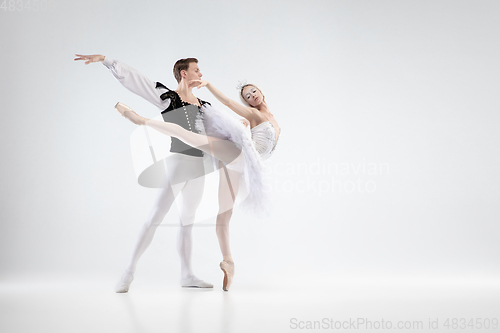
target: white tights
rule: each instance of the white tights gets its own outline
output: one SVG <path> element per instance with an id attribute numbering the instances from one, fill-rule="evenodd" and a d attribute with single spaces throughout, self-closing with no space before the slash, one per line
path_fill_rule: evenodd
<path id="1" fill-rule="evenodd" d="M 165 187 L 158 190 L 158 193 L 150 213 L 142 227 L 130 260 L 126 270 L 133 274 L 140 258 L 151 243 L 157 228 L 161 223 L 171 207 L 178 194 L 181 193 L 183 197 L 183 204 L 180 214 L 180 225 L 177 240 L 177 248 L 181 261 L 181 279 L 187 279 L 193 276 L 191 263 L 192 241 L 192 230 L 195 217 L 195 213 L 201 201 L 204 185 L 204 178 L 201 177 L 173 185 L 169 183 Z M 189 172 L 189 168 L 194 169 L 199 168 L 202 162 L 202 158 L 180 156 L 171 160 L 168 165 L 167 175 L 175 176 L 181 173 Z"/>

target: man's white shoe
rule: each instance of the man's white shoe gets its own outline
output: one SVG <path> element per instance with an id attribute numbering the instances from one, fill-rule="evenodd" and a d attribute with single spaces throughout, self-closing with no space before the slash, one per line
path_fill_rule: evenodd
<path id="1" fill-rule="evenodd" d="M 134 278 L 133 274 L 127 271 L 125 271 L 122 276 L 120 281 L 117 284 L 115 288 L 115 292 L 118 293 L 127 293 L 132 282 Z"/>
<path id="2" fill-rule="evenodd" d="M 194 276 L 192 276 L 192 277 L 184 279 L 181 279 L 181 286 L 184 287 L 206 288 L 213 288 L 213 285 L 198 278 Z"/>

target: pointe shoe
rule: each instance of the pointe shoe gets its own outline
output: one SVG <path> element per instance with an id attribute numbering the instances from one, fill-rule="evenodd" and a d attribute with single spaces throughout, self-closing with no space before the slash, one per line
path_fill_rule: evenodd
<path id="1" fill-rule="evenodd" d="M 124 117 L 132 122 L 137 125 L 145 125 L 146 121 L 146 118 L 140 116 L 128 106 L 120 102 L 119 102 L 115 105 L 115 109 Z"/>
<path id="2" fill-rule="evenodd" d="M 223 289 L 224 291 L 228 291 L 230 286 L 231 286 L 234 274 L 234 262 L 230 261 L 226 261 L 224 260 L 220 263 L 220 267 L 223 272 L 224 272 Z"/>
<path id="3" fill-rule="evenodd" d="M 120 280 L 117 284 L 115 288 L 115 292 L 118 293 L 127 293 L 132 282 L 134 278 L 133 274 L 128 271 L 125 271 L 122 276 Z"/>
<path id="4" fill-rule="evenodd" d="M 184 279 L 181 279 L 181 286 L 184 287 L 204 288 L 213 288 L 213 285 L 200 279 L 195 276 L 192 276 L 192 277 Z"/>

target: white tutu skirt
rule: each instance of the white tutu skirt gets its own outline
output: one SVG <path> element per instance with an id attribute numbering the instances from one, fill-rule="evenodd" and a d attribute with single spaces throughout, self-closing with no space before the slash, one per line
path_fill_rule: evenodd
<path id="1" fill-rule="evenodd" d="M 238 191 L 238 200 L 240 207 L 249 213 L 260 216 L 264 216 L 269 215 L 270 209 L 270 199 L 265 191 L 264 176 L 264 169 L 261 157 L 255 148 L 249 128 L 244 126 L 240 121 L 226 113 L 219 110 L 207 104 L 201 108 L 196 120 L 195 126 L 202 134 L 233 142 L 241 150 L 241 154 L 234 162 L 225 165 L 229 169 L 234 170 L 239 172 L 244 181 L 240 183 L 240 187 Z"/>

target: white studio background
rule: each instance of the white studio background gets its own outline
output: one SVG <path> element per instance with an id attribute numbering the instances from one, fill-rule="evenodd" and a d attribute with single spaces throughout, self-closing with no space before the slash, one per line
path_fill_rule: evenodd
<path id="1" fill-rule="evenodd" d="M 494 1 L 70 1 L 53 0 L 48 9 L 7 8 L 0 10 L 1 44 L 1 105 L 2 199 L 0 243 L 0 280 L 77 279 L 83 276 L 107 280 L 111 288 L 125 266 L 141 226 L 150 209 L 155 190 L 140 187 L 134 177 L 129 144 L 130 133 L 136 128 L 112 108 L 120 100 L 148 117 L 158 116 L 158 109 L 122 87 L 103 65 L 72 61 L 75 53 L 102 54 L 122 61 L 170 87 L 177 87 L 171 71 L 175 60 L 186 57 L 197 57 L 204 77 L 235 100 L 237 80 L 246 79 L 261 86 L 282 131 L 275 155 L 267 163 L 271 170 L 274 214 L 263 221 L 236 212 L 231 223 L 233 255 L 239 263 L 238 284 L 285 279 L 299 281 L 308 277 L 331 279 L 341 276 L 369 278 L 383 277 L 498 279 L 500 275 L 499 210 L 499 129 L 500 47 L 498 41 L 500 2 Z M 179 265 L 175 247 L 176 227 L 159 227 L 155 239 L 138 266 L 141 279 L 178 281 Z M 218 244 L 212 226 L 195 229 L 194 272 L 212 283 L 220 278 Z M 215 101 L 206 89 L 193 91 L 202 99 Z M 173 210 L 164 222 L 177 223 Z"/>

